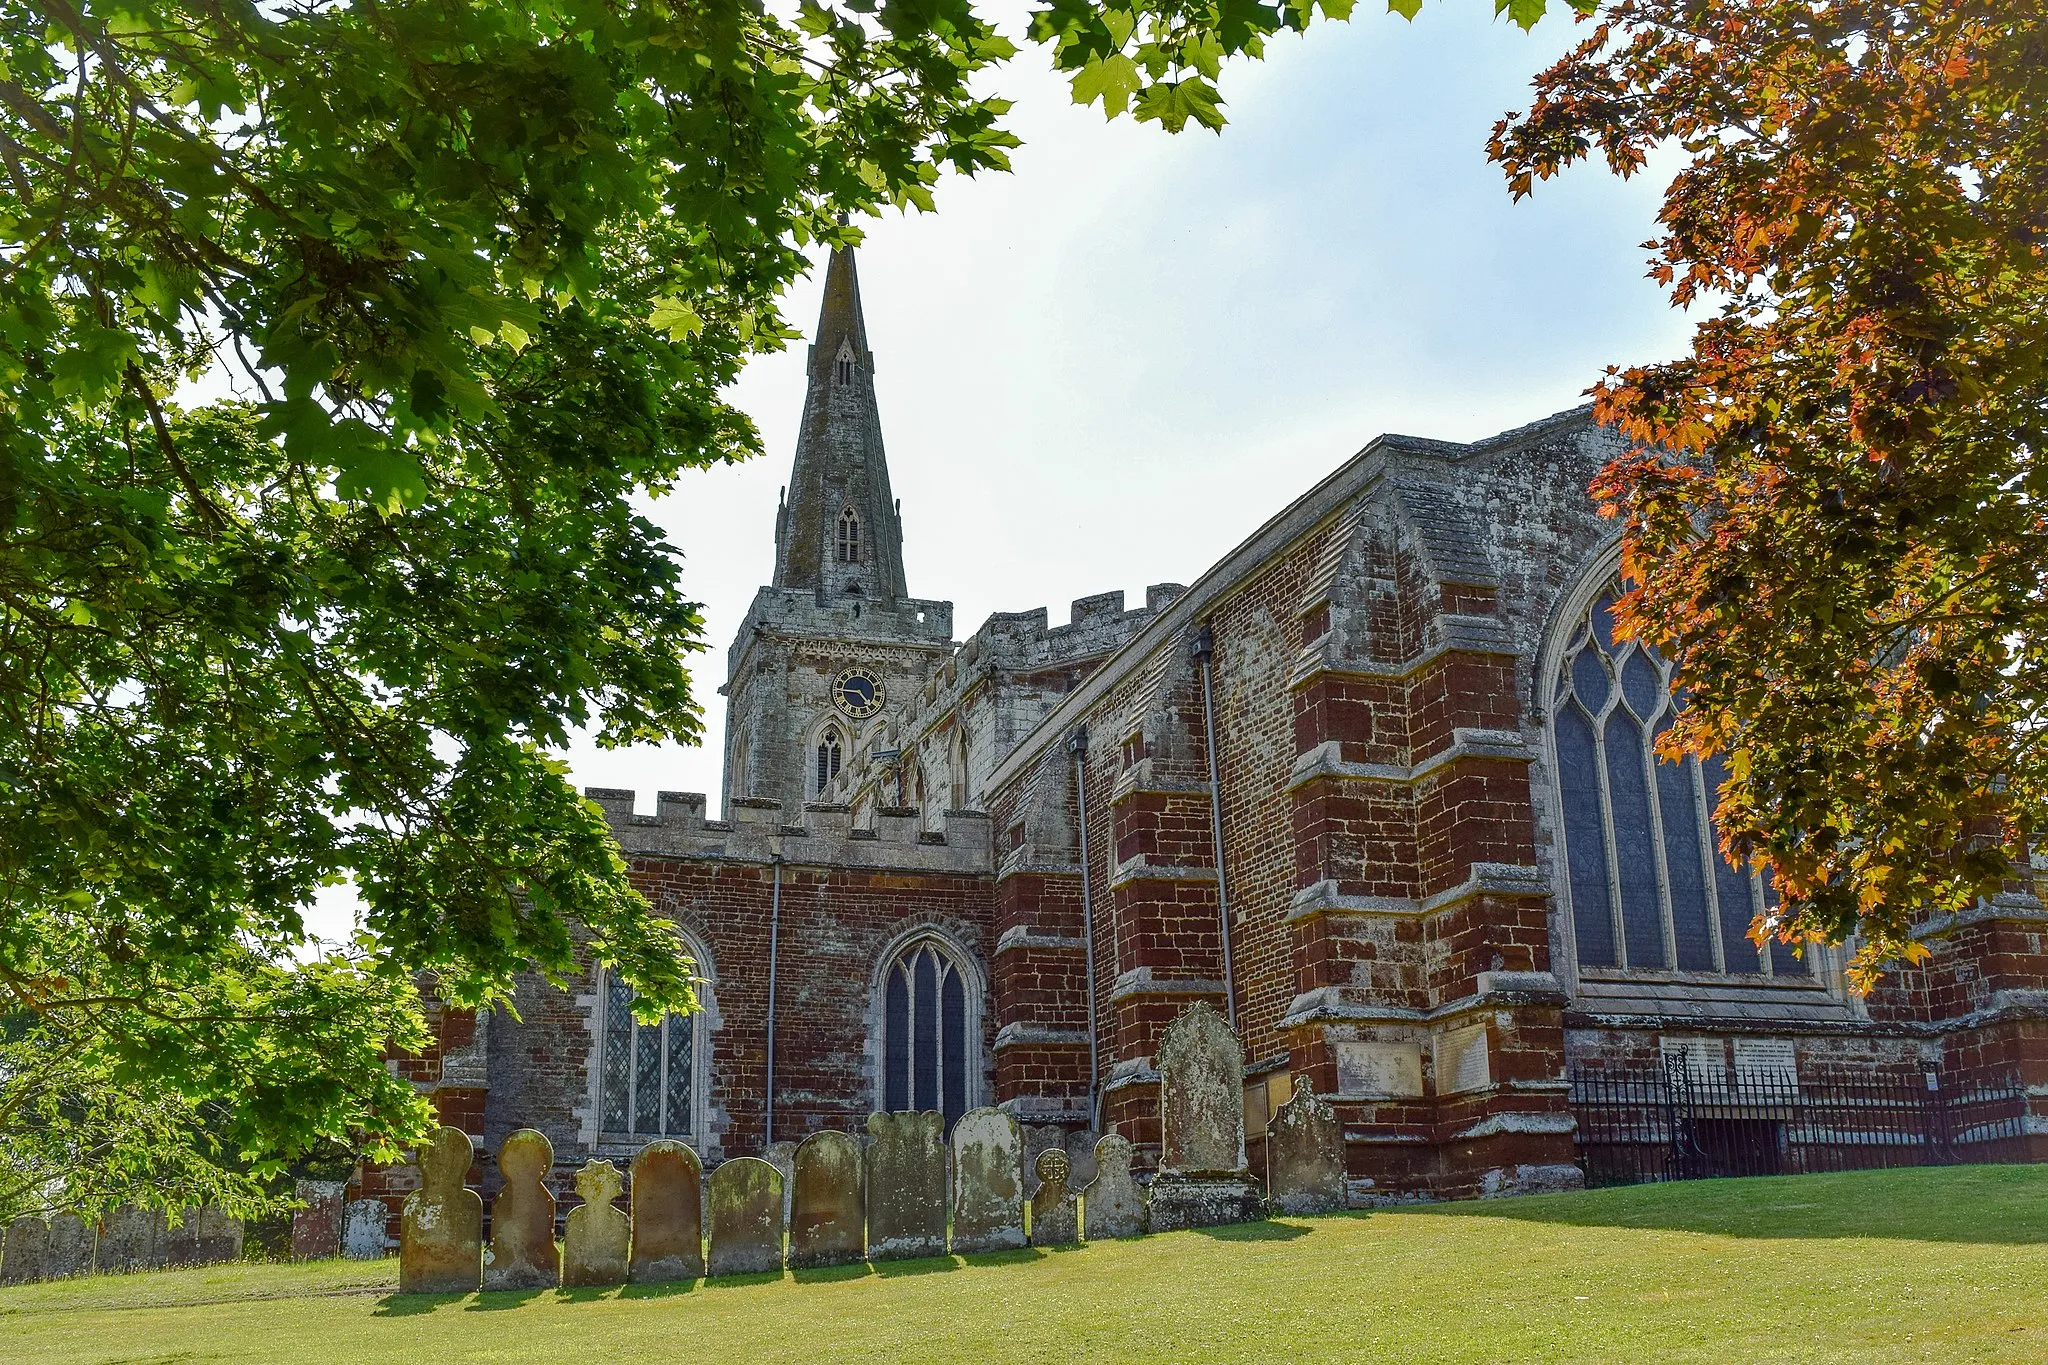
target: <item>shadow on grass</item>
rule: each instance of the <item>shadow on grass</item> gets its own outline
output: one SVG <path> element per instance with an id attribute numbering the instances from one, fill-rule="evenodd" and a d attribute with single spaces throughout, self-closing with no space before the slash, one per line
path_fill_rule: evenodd
<path id="1" fill-rule="evenodd" d="M 537 1288 L 533 1289 L 489 1291 L 478 1293 L 463 1311 L 472 1312 L 500 1311 L 519 1308 L 539 1298 L 545 1293 L 560 1292 Z"/>
<path id="2" fill-rule="evenodd" d="M 896 1278 L 949 1272 L 961 1268 L 964 1263 L 963 1258 L 951 1255 L 909 1259 L 875 1261 L 870 1263 L 876 1275 L 886 1278 Z"/>
<path id="3" fill-rule="evenodd" d="M 1291 1241 L 1308 1235 L 1314 1230 L 1310 1225 L 1270 1221 L 1196 1228 L 1190 1230 L 1215 1240 L 1231 1242 L 1275 1241 Z"/>
<path id="4" fill-rule="evenodd" d="M 433 1312 L 443 1307 L 461 1302 L 469 1296 L 461 1293 L 423 1294 L 391 1293 L 379 1300 L 372 1312 L 373 1317 L 399 1317 L 414 1316 Z"/>
<path id="5" fill-rule="evenodd" d="M 793 1281 L 800 1284 L 834 1283 L 865 1278 L 875 1273 L 872 1267 L 864 1260 L 831 1266 L 796 1268 L 789 1271 Z"/>
<path id="6" fill-rule="evenodd" d="M 630 1283 L 620 1288 L 617 1296 L 622 1300 L 662 1299 L 687 1295 L 695 1291 L 704 1281 L 696 1277 L 688 1280 L 652 1283 Z"/>
<path id="7" fill-rule="evenodd" d="M 1954 1167 L 1902 1168 L 1809 1175 L 1698 1180 L 1389 1210 L 1392 1216 L 1415 1214 L 1508 1219 L 1560 1225 L 1682 1231 L 1749 1239 L 1877 1238 L 1934 1242 L 2021 1245 L 2048 1243 L 2048 1165 L 1989 1165 Z"/>

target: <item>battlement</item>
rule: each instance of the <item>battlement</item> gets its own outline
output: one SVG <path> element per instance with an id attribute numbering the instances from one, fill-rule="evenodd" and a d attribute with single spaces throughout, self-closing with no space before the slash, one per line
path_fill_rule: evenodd
<path id="1" fill-rule="evenodd" d="M 988 818 L 979 812 L 947 811 L 938 830 L 921 830 L 918 811 L 886 807 L 877 812 L 874 829 L 854 829 L 848 806 L 825 803 L 805 803 L 800 823 L 785 823 L 782 804 L 773 800 L 733 799 L 730 820 L 706 819 L 707 799 L 703 793 L 659 792 L 653 816 L 634 814 L 635 792 L 627 789 L 586 788 L 585 796 L 599 805 L 626 856 L 698 858 L 766 862 L 779 855 L 785 863 L 808 866 L 911 870 L 974 875 L 992 871 L 992 844 Z"/>
<path id="2" fill-rule="evenodd" d="M 982 664 L 1010 672 L 1053 667 L 1115 651 L 1136 634 L 1141 627 L 1186 591 L 1184 584 L 1164 583 L 1147 587 L 1145 606 L 1125 610 L 1125 594 L 1119 590 L 1078 598 L 1071 603 L 1068 623 L 1051 627 L 1046 607 L 1023 612 L 993 613 L 963 647 L 960 661 L 970 667 Z"/>

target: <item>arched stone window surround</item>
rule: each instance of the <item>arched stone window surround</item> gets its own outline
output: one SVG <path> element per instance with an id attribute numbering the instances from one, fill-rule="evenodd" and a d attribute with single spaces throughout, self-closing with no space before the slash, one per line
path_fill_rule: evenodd
<path id="1" fill-rule="evenodd" d="M 1669 666 L 1653 652 L 1594 630 L 1595 609 L 1619 584 L 1619 538 L 1595 553 L 1553 612 L 1533 686 L 1542 720 L 1555 911 L 1562 930 L 1555 944 L 1575 977 L 1650 974 L 1674 978 L 1775 976 L 1813 985 L 1824 954 L 1810 949 L 1802 960 L 1776 942 L 1760 955 L 1743 934 L 1769 892 L 1755 872 L 1730 868 L 1720 858 L 1711 819 L 1718 769 L 1691 759 L 1676 767 L 1650 753 L 1648 746 L 1674 713 L 1668 694 Z M 1639 797 L 1650 838 L 1625 839 L 1628 817 L 1617 823 L 1616 801 L 1634 805 Z M 1686 842 L 1666 812 L 1691 821 L 1699 862 L 1688 871 Z M 1651 695 L 1647 683 L 1654 676 L 1656 703 L 1647 719 L 1636 719 Z M 1632 730 L 1640 774 L 1627 761 Z M 1617 798 L 1617 777 L 1637 784 Z M 1579 918 L 1590 910 L 1605 920 L 1582 925 Z M 1747 894 L 1748 905 L 1730 905 L 1729 894 Z"/>
<path id="2" fill-rule="evenodd" d="M 843 507 L 836 520 L 835 539 L 835 559 L 840 564 L 857 564 L 861 562 L 861 526 L 859 513 L 850 505 Z"/>
<path id="3" fill-rule="evenodd" d="M 657 1136 L 670 1136 L 687 1142 L 701 1155 L 718 1150 L 711 1102 L 714 1037 L 722 1025 L 717 999 L 717 980 L 712 958 L 696 933 L 682 930 L 683 947 L 695 965 L 698 1010 L 690 1015 L 668 1015 L 661 1027 L 670 1031 L 679 1025 L 689 1030 L 691 1073 L 684 1099 L 688 1109 L 681 1123 L 665 1122 L 666 1132 L 641 1131 L 631 1119 L 622 1127 L 617 1123 L 615 1097 L 607 1094 L 608 1045 L 617 1042 L 613 1032 L 621 1003 L 610 969 L 596 966 L 592 972 L 593 992 L 578 999 L 585 1007 L 592 1040 L 588 1068 L 588 1084 L 581 1128 L 585 1145 L 596 1154 L 629 1155 Z M 645 1025 L 634 1028 L 635 1045 L 645 1031 Z M 671 1038 L 663 1036 L 664 1052 Z"/>
<path id="4" fill-rule="evenodd" d="M 923 950 L 932 949 L 949 962 L 963 989 L 960 1112 L 988 1103 L 986 1081 L 987 1059 L 983 1039 L 988 986 L 982 964 L 950 930 L 936 923 L 924 922 L 909 926 L 894 936 L 878 955 L 870 979 L 867 1018 L 866 1061 L 871 1083 L 871 1106 L 878 1111 L 887 1111 L 890 1099 L 890 1026 L 888 993 L 891 974 L 899 964 L 913 959 Z"/>
<path id="5" fill-rule="evenodd" d="M 814 798 L 822 799 L 851 755 L 851 741 L 847 730 L 835 716 L 827 715 L 815 723 L 805 744 L 806 782 Z"/>

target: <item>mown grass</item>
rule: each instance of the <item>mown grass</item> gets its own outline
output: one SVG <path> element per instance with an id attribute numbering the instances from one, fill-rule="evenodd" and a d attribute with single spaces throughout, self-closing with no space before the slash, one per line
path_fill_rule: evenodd
<path id="1" fill-rule="evenodd" d="M 2048 1167 L 1981 1167 L 1694 1183 L 1271 1222 L 1046 1253 L 1035 1251 L 653 1287 L 419 1299 L 393 1295 L 394 1263 L 224 1267 L 77 1281 L 0 1291 L 0 1359 L 26 1361 L 757 1361 L 1156 1361 L 1651 1362 L 2048 1360 Z"/>

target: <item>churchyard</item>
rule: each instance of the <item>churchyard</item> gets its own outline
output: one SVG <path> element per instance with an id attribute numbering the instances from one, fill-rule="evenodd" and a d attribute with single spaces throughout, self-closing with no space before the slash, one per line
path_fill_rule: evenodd
<path id="1" fill-rule="evenodd" d="M 2048 1169 L 1981 1166 L 1681 1183 L 1469 1203 L 1296 1217 L 1050 1250 L 1036 1248 L 655 1285 L 422 1296 L 397 1295 L 397 1261 L 224 1266 L 75 1279 L 0 1290 L 0 1358 L 24 1361 L 456 1361 L 531 1358 L 753 1360 L 1482 1361 L 2021 1361 L 2048 1358 Z"/>

